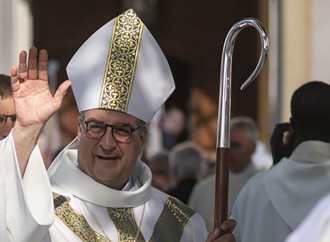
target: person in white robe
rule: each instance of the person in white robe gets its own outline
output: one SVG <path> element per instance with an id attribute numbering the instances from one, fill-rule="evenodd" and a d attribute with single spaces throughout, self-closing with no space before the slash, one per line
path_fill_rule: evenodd
<path id="1" fill-rule="evenodd" d="M 13 127 L 16 120 L 15 108 L 11 85 L 11 80 L 10 76 L 4 74 L 0 74 L 0 140 L 1 140 L 8 136 L 10 132 Z"/>
<path id="2" fill-rule="evenodd" d="M 329 193 L 319 201 L 316 205 L 310 212 L 303 221 L 287 238 L 284 242 L 302 242 L 306 241 L 321 242 L 325 242 L 330 241 L 330 193 Z"/>
<path id="3" fill-rule="evenodd" d="M 42 49 L 39 53 L 35 47 L 30 48 L 28 59 L 25 50 L 20 53 L 18 69 L 15 65 L 11 73 L 17 120 L 13 130 L 9 136 L 0 143 L 0 172 L 4 179 L 5 187 L 0 187 L 1 191 L 5 190 L 5 211 L 0 211 L 6 219 L 6 241 L 149 241 L 210 241 L 231 242 L 235 241 L 232 232 L 236 223 L 232 220 L 226 221 L 212 233 L 208 235 L 202 217 L 179 201 L 152 187 L 150 170 L 140 159 L 147 136 L 146 126 L 160 106 L 164 103 L 175 87 L 169 66 L 162 52 L 148 30 L 131 8 L 102 27 L 85 42 L 73 57 L 68 65 L 67 70 L 70 81 L 63 82 L 52 97 L 47 80 L 47 52 Z M 62 151 L 46 172 L 37 141 L 45 122 L 59 109 L 62 100 L 71 83 L 80 113 L 77 138 Z M 220 235 L 220 229 L 227 233 Z"/>
<path id="4" fill-rule="evenodd" d="M 263 171 L 261 168 L 259 171 L 253 161 L 253 155 L 255 151 L 258 138 L 258 130 L 254 121 L 248 117 L 242 116 L 232 118 L 230 129 L 230 140 L 231 146 L 229 158 L 229 178 L 228 201 L 228 217 L 231 213 L 232 207 L 239 193 L 250 178 L 259 172 Z M 215 174 L 198 182 L 193 189 L 192 193 L 189 200 L 189 205 L 192 209 L 201 214 L 205 222 L 208 231 L 212 231 L 214 226 L 214 205 L 215 197 L 214 193 L 215 189 Z M 200 199 L 207 197 L 210 199 Z"/>
<path id="5" fill-rule="evenodd" d="M 231 218 L 237 220 L 237 226 L 234 233 L 237 241 L 248 242 L 277 242 L 284 241 L 288 234 L 294 230 L 300 223 L 320 198 L 329 192 L 330 174 L 330 115 L 329 111 L 330 107 L 330 86 L 325 83 L 317 81 L 313 81 L 305 84 L 298 88 L 294 93 L 291 100 L 291 113 L 292 117 L 290 121 L 298 146 L 293 151 L 289 158 L 284 157 L 274 166 L 268 171 L 258 174 L 249 180 L 239 195 L 234 205 Z M 279 145 L 283 147 L 283 138 Z"/>
<path id="6" fill-rule="evenodd" d="M 16 118 L 14 102 L 11 85 L 11 80 L 10 76 L 4 74 L 0 74 L 0 140 L 1 140 L 8 136 L 10 132 L 14 125 Z M 6 208 L 5 203 L 5 184 L 4 175 L 0 173 L 0 214 L 4 214 Z M 0 241 L 4 241 L 5 237 L 5 217 L 1 215 L 0 220 Z"/>

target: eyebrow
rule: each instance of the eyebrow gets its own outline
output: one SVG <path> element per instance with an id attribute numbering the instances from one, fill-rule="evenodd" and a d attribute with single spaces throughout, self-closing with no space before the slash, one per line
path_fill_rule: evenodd
<path id="1" fill-rule="evenodd" d="M 9 114 L 6 114 L 0 113 L 1 116 L 13 116 L 17 114 L 15 113 L 7 115 Z"/>
<path id="2" fill-rule="evenodd" d="M 89 118 L 85 121 L 93 121 L 98 123 L 102 123 L 107 124 L 104 122 L 99 120 L 92 117 L 90 118 Z M 110 125 L 124 125 L 133 127 L 133 125 L 129 123 L 123 123 L 117 122 Z"/>

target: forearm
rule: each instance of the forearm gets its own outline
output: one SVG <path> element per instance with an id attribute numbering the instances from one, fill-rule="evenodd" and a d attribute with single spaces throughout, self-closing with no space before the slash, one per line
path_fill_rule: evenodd
<path id="1" fill-rule="evenodd" d="M 13 132 L 13 137 L 20 171 L 22 176 L 24 175 L 29 157 L 36 144 L 42 128 L 47 121 L 60 107 L 64 96 L 71 84 L 71 81 L 66 81 L 61 84 L 53 96 L 49 89 L 47 71 L 47 65 L 48 55 L 46 50 L 40 50 L 38 59 L 38 52 L 35 47 L 31 47 L 29 52 L 28 63 L 27 60 L 27 55 L 26 51 L 21 51 L 19 58 L 19 67 L 13 66 L 11 72 L 11 80 L 16 114 L 17 118 Z"/>
<path id="2" fill-rule="evenodd" d="M 20 171 L 23 178 L 26 169 L 29 158 L 31 154 L 31 153 L 37 144 L 38 139 L 41 132 L 42 126 L 43 125 L 36 125 L 28 127 L 24 127 L 20 126 L 17 122 L 13 130 L 13 138 L 15 146 L 16 154 Z"/>

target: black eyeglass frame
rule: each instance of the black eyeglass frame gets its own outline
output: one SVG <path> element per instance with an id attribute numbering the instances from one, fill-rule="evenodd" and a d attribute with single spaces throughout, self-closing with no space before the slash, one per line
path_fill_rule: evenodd
<path id="1" fill-rule="evenodd" d="M 16 114 L 8 115 L 0 114 L 0 121 L 2 116 L 4 118 L 4 122 L 1 126 L 1 123 L 0 126 L 1 128 L 5 126 L 7 122 L 7 121 L 9 117 L 14 124 L 16 120 Z"/>
<path id="2" fill-rule="evenodd" d="M 145 125 L 139 126 L 135 128 L 130 127 L 130 125 L 118 123 L 119 124 L 107 124 L 100 121 L 92 120 L 87 121 L 81 120 L 79 121 L 83 123 L 84 123 L 85 127 L 84 128 L 86 132 L 88 137 L 96 140 L 100 140 L 106 133 L 108 128 L 110 127 L 111 129 L 111 134 L 114 140 L 118 142 L 124 143 L 129 141 L 131 139 L 132 135 L 133 132 L 142 128 L 143 128 L 147 127 Z M 99 137 L 94 137 L 90 134 L 88 129 L 87 128 L 89 123 L 93 123 L 91 122 L 104 125 L 104 130 L 103 134 Z M 116 127 L 127 127 L 130 131 L 129 137 L 128 137 L 124 140 L 119 140 L 115 137 L 114 132 L 114 131 Z"/>

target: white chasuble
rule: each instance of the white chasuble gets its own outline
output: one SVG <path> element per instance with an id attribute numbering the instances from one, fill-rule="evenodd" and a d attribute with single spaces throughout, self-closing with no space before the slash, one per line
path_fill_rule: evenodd
<path id="1" fill-rule="evenodd" d="M 205 241 L 208 234 L 201 216 L 190 209 L 179 201 L 156 189 L 151 187 L 151 171 L 143 162 L 137 161 L 134 173 L 122 191 L 114 190 L 95 181 L 80 170 L 77 165 L 77 159 L 76 140 L 64 149 L 48 170 L 49 182 L 39 150 L 36 148 L 30 158 L 28 166 L 23 179 L 21 179 L 17 163 L 12 137 L 8 137 L 5 141 L 7 145 L 1 144 L 1 149 L 6 150 L 0 154 L 6 154 L 10 159 L 11 167 L 6 167 L 6 192 L 8 191 L 7 180 L 16 185 L 16 189 L 10 188 L 13 194 L 6 193 L 6 204 L 7 222 L 7 241 L 87 241 L 189 241 Z M 18 202 L 8 206 L 9 198 L 15 198 Z M 13 226 L 17 221 L 23 219 L 18 227 Z M 2 156 L 0 162 L 4 162 Z"/>
<path id="2" fill-rule="evenodd" d="M 329 193 L 319 201 L 310 212 L 303 221 L 287 238 L 284 242 L 299 242 L 306 241 L 321 242 L 325 242 L 330 241 L 330 208 L 329 203 L 330 205 L 330 193 Z"/>
<path id="3" fill-rule="evenodd" d="M 269 170 L 259 174 L 250 179 L 239 195 L 234 205 L 232 217 L 238 222 L 234 232 L 237 242 L 243 241 L 250 242 L 273 242 L 284 241 L 287 236 L 297 227 L 319 199 L 329 192 L 330 176 L 330 144 L 318 141 L 305 141 L 299 145 L 293 152 L 289 159 L 284 158 L 276 165 Z"/>

